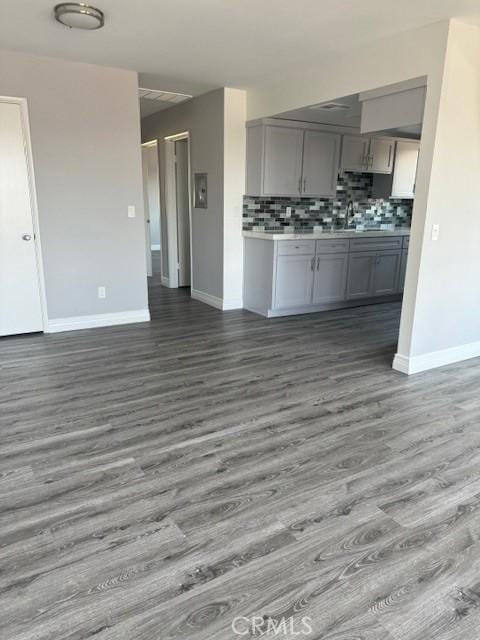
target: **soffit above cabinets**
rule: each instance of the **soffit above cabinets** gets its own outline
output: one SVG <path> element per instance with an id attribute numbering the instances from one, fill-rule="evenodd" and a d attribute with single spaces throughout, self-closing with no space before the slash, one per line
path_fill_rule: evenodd
<path id="1" fill-rule="evenodd" d="M 294 110 L 276 115 L 274 118 L 319 124 L 338 126 L 358 131 L 359 130 L 361 115 L 361 104 L 359 100 L 358 93 L 354 95 L 348 96 L 318 104 L 311 105 L 304 108 Z"/>
<path id="2" fill-rule="evenodd" d="M 421 132 L 426 92 L 426 87 L 424 78 L 370 92 L 360 93 L 361 109 L 361 118 L 360 133 L 389 133 L 399 135 L 419 136 Z"/>

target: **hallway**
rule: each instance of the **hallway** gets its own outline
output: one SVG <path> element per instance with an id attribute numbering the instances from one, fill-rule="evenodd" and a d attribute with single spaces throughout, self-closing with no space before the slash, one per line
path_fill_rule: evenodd
<path id="1" fill-rule="evenodd" d="M 231 640 L 234 617 L 274 619 L 309 616 L 315 640 L 474 640 L 480 623 L 480 504 L 479 359 L 408 378 L 390 369 L 398 330 L 400 305 L 392 304 L 270 320 L 242 311 L 221 312 L 191 299 L 185 291 L 163 288 L 157 278 L 150 286 L 152 322 L 59 334 L 14 337 L 0 340 L 0 532 L 0 594 L 2 638 L 20 640 Z"/>

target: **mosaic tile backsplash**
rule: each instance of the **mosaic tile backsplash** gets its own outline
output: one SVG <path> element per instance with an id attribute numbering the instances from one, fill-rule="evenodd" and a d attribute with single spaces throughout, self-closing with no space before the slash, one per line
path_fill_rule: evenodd
<path id="1" fill-rule="evenodd" d="M 243 211 L 243 229 L 281 233 L 318 231 L 343 228 L 345 223 L 345 213 L 348 201 L 353 200 L 355 214 L 348 227 L 352 229 L 377 229 L 410 228 L 413 201 L 405 199 L 372 199 L 373 175 L 366 173 L 340 172 L 338 180 L 336 198 L 318 198 L 258 197 L 244 196 Z M 286 207 L 292 207 L 291 216 L 287 218 Z"/>

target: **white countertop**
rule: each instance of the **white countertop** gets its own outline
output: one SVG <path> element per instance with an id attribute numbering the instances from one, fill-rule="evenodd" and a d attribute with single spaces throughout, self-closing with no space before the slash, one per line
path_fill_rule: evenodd
<path id="1" fill-rule="evenodd" d="M 295 234 L 293 233 L 279 233 L 248 231 L 243 231 L 244 238 L 253 238 L 267 240 L 294 240 L 321 239 L 356 238 L 360 236 L 365 237 L 400 236 L 410 236 L 410 229 L 400 228 L 392 231 L 388 230 L 356 231 L 352 230 L 344 231 L 344 230 L 324 232 L 315 232 Z"/>

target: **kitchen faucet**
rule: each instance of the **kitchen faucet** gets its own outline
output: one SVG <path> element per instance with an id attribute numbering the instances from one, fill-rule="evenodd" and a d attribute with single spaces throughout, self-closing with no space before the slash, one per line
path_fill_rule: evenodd
<path id="1" fill-rule="evenodd" d="M 349 223 L 352 218 L 353 220 L 354 214 L 354 204 L 352 200 L 349 200 L 347 203 L 346 210 L 344 226 L 345 229 L 348 229 Z"/>

